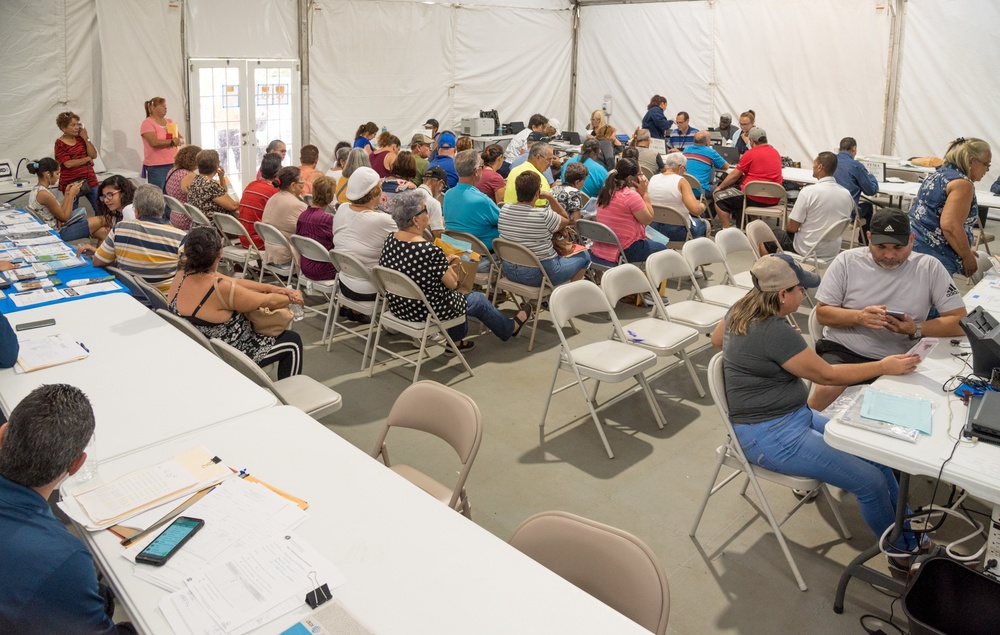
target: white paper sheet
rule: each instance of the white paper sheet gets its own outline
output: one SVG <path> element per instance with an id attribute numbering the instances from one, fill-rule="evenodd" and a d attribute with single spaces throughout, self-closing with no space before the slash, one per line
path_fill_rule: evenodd
<path id="1" fill-rule="evenodd" d="M 174 460 L 170 460 L 127 475 L 92 490 L 76 495 L 76 499 L 91 518 L 98 523 L 113 519 L 150 502 L 195 485 L 197 481 L 191 475 L 180 463 Z"/>

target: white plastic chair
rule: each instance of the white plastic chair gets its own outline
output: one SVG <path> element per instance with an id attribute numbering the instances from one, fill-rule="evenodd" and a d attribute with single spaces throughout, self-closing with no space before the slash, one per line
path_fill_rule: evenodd
<path id="1" fill-rule="evenodd" d="M 338 326 L 350 335 L 365 340 L 365 346 L 360 370 L 366 369 L 368 365 L 368 357 L 374 335 L 378 311 L 385 298 L 377 292 L 374 301 L 360 301 L 349 298 L 342 291 L 339 276 L 345 273 L 351 277 L 357 278 L 368 281 L 374 288 L 379 288 L 369 269 L 353 256 L 338 250 L 334 249 L 329 251 L 330 258 L 338 272 L 338 278 L 334 279 L 335 289 L 333 297 L 333 314 L 328 316 L 324 331 L 330 333 L 327 342 L 327 353 L 331 348 L 336 330 Z M 346 307 L 371 318 L 369 325 L 363 332 L 361 328 L 354 328 L 338 323 L 342 307 Z"/>
<path id="2" fill-rule="evenodd" d="M 190 203 L 183 203 L 184 206 L 187 212 L 188 217 L 190 218 L 192 227 L 197 226 L 212 226 L 213 224 L 206 214 L 201 209 Z"/>
<path id="3" fill-rule="evenodd" d="M 725 307 L 707 303 L 699 299 L 673 302 L 665 306 L 665 312 L 672 322 L 692 327 L 700 333 L 706 335 L 711 333 L 725 316 L 727 311 Z M 694 273 L 689 264 L 680 253 L 672 250 L 664 250 L 650 255 L 646 263 L 646 275 L 653 288 L 659 288 L 662 283 L 673 278 L 687 279 L 691 284 L 695 284 Z"/>
<path id="4" fill-rule="evenodd" d="M 748 477 L 741 490 L 741 495 L 767 519 L 787 560 L 800 589 L 806 591 L 807 587 L 792 557 L 780 528 L 783 523 L 818 492 L 830 505 L 843 537 L 850 540 L 851 534 L 845 524 L 837 504 L 824 483 L 815 479 L 785 475 L 770 471 L 749 462 L 744 453 L 729 418 L 729 409 L 723 374 L 723 353 L 718 353 L 710 360 L 708 371 L 709 388 L 727 432 L 728 440 L 716 450 L 716 466 L 689 534 L 694 537 L 710 497 L 720 490 L 742 473 Z M 763 479 L 788 488 L 807 492 L 780 521 L 776 520 L 758 479 Z M 719 483 L 715 484 L 723 465 L 733 468 L 734 472 L 730 474 Z M 752 486 L 760 505 L 759 509 L 746 495 L 747 486 Z"/>
<path id="5" fill-rule="evenodd" d="M 641 318 L 622 325 L 628 338 L 629 343 L 652 351 L 659 357 L 675 356 L 688 370 L 700 397 L 705 397 L 705 391 L 686 350 L 688 346 L 697 343 L 699 334 L 697 330 L 689 326 L 672 323 L 669 319 L 662 301 L 640 269 L 628 263 L 614 268 L 603 275 L 601 282 L 601 288 L 613 308 L 621 298 L 627 295 L 649 293 L 653 298 L 654 303 L 651 317 Z M 670 369 L 672 365 L 665 368 L 657 374 L 661 374 Z"/>
<path id="6" fill-rule="evenodd" d="M 538 257 L 525 246 L 509 240 L 498 238 L 493 240 L 493 247 L 499 261 L 540 269 L 542 278 L 541 283 L 535 287 L 516 282 L 506 277 L 501 264 L 499 277 L 496 281 L 492 300 L 495 305 L 499 291 L 506 291 L 533 304 L 533 309 L 531 318 L 532 326 L 529 342 L 528 351 L 532 351 L 538 326 L 539 314 L 542 310 L 542 301 L 551 294 L 554 287 Z"/>
<path id="7" fill-rule="evenodd" d="M 238 219 L 226 214 L 213 214 L 213 222 L 226 239 L 222 250 L 223 260 L 240 265 L 245 278 L 253 263 L 257 266 L 260 254 L 244 225 Z M 241 238 L 246 240 L 248 247 L 242 247 Z"/>
<path id="8" fill-rule="evenodd" d="M 730 227 L 719 231 L 715 236 L 715 242 L 726 260 L 727 270 L 727 278 L 725 282 L 744 289 L 753 289 L 752 277 L 748 268 L 737 272 L 733 265 L 733 255 L 741 253 L 749 253 L 754 263 L 760 257 L 758 251 L 751 243 L 746 234 L 738 228 Z M 729 275 L 730 272 L 734 273 L 730 279 Z"/>
<path id="9" fill-rule="evenodd" d="M 177 213 L 186 217 L 190 220 L 190 216 L 184 203 L 173 197 L 164 195 L 164 199 L 168 208 L 172 212 Z"/>
<path id="10" fill-rule="evenodd" d="M 220 339 L 211 339 L 210 344 L 217 355 L 250 380 L 273 393 L 282 404 L 296 407 L 317 420 L 337 411 L 342 407 L 341 395 L 313 378 L 303 374 L 295 375 L 274 381 L 245 354 Z"/>
<path id="11" fill-rule="evenodd" d="M 334 303 L 334 297 L 336 286 L 335 280 L 312 280 L 302 274 L 300 265 L 295 289 L 300 290 L 304 287 L 307 293 L 317 292 L 327 299 L 326 311 L 312 306 L 303 306 L 304 310 L 323 316 L 325 320 L 324 329 L 321 341 L 325 341 Z M 293 234 L 290 238 L 291 245 L 299 256 L 317 262 L 323 262 L 335 266 L 327 249 L 317 241 L 311 238 Z"/>
<path id="12" fill-rule="evenodd" d="M 693 270 L 711 264 L 719 263 L 723 265 L 725 274 L 722 284 L 702 287 L 692 275 L 693 291 L 692 297 L 698 296 L 706 302 L 724 307 L 730 308 L 747 293 L 748 289 L 725 284 L 725 280 L 731 280 L 735 278 L 729 268 L 725 258 L 716 244 L 709 238 L 703 237 L 686 242 L 681 252 Z"/>
<path id="13" fill-rule="evenodd" d="M 746 228 L 748 216 L 763 217 L 770 217 L 779 219 L 781 228 L 786 229 L 788 193 L 781 184 L 764 181 L 751 181 L 744 184 L 743 188 L 744 196 L 741 223 L 741 229 Z M 780 199 L 778 203 L 769 206 L 756 203 L 749 198 L 751 196 Z"/>
<path id="14" fill-rule="evenodd" d="M 614 457 L 597 412 L 633 393 L 629 390 L 598 406 L 595 399 L 601 382 L 618 383 L 630 378 L 635 378 L 646 397 L 658 427 L 662 429 L 666 422 L 643 372 L 655 366 L 657 357 L 653 351 L 625 343 L 627 338 L 608 300 L 597 286 L 585 279 L 557 286 L 550 299 L 550 311 L 562 345 L 560 355 L 556 362 L 552 381 L 540 422 L 540 437 L 544 441 L 544 426 L 549 406 L 554 395 L 575 385 L 579 386 L 609 457 Z M 616 339 L 608 339 L 571 348 L 562 328 L 574 317 L 586 314 L 602 314 L 610 317 Z M 575 381 L 557 389 L 555 385 L 560 369 L 573 373 Z M 596 382 L 589 394 L 583 380 L 590 378 Z"/>
<path id="15" fill-rule="evenodd" d="M 413 383 L 417 382 L 424 357 L 428 338 L 432 333 L 439 332 L 470 375 L 474 377 L 474 373 L 460 350 L 447 334 L 447 329 L 464 323 L 468 317 L 464 314 L 446 321 L 440 319 L 422 291 L 414 281 L 403 273 L 381 266 L 376 266 L 371 269 L 376 286 L 384 297 L 375 329 L 375 336 L 367 376 L 372 376 L 378 350 L 380 350 L 415 367 Z M 416 361 L 378 345 L 381 333 L 385 327 L 420 340 L 420 347 Z M 389 307 L 389 294 L 423 303 L 428 315 L 423 322 L 405 321 L 394 315 Z"/>
<path id="16" fill-rule="evenodd" d="M 297 269 L 292 245 L 282 232 L 272 225 L 257 220 L 254 224 L 255 230 L 265 244 L 265 248 L 258 282 L 263 282 L 265 273 L 270 273 L 276 277 L 283 286 L 291 286 Z M 283 264 L 267 262 L 267 245 L 279 246 L 286 248 L 292 256 L 290 262 Z"/>

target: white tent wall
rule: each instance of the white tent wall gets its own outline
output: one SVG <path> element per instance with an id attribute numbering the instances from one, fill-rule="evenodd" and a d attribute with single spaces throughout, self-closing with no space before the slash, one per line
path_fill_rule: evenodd
<path id="1" fill-rule="evenodd" d="M 61 134 L 54 121 L 60 112 L 71 110 L 78 114 L 95 141 L 100 130 L 102 104 L 100 66 L 92 61 L 101 55 L 97 44 L 96 13 L 93 0 L 57 0 L 43 3 L 36 0 L 1 0 L 0 5 L 0 57 L 4 62 L 0 75 L 4 88 L 0 95 L 0 157 L 16 162 L 23 158 L 36 159 L 53 155 L 54 141 Z M 22 168 L 20 175 L 24 179 L 26 171 Z"/>
<path id="2" fill-rule="evenodd" d="M 884 5 L 867 0 L 712 0 L 581 7 L 581 27 L 576 118 L 579 129 L 589 121 L 589 111 L 599 107 L 605 92 L 614 96 L 614 126 L 629 134 L 640 122 L 649 98 L 656 93 L 668 97 L 668 117 L 687 110 L 696 128 L 716 126 L 721 112 L 739 113 L 752 108 L 757 114 L 757 123 L 767 130 L 769 141 L 784 155 L 807 164 L 820 151 L 835 148 L 841 137 L 854 136 L 863 152 L 879 151 L 883 131 L 890 17 Z M 621 39 L 607 36 L 611 33 L 628 33 L 629 48 L 623 49 Z M 641 52 L 630 57 L 625 51 Z"/>
<path id="3" fill-rule="evenodd" d="M 1000 67 L 1000 48 L 993 43 L 1000 24 L 1000 3 L 977 0 L 952 0 L 946 3 L 935 0 L 909 0 L 906 11 L 900 78 L 900 91 L 894 153 L 904 158 L 929 155 L 943 157 L 951 141 L 959 137 L 979 137 L 989 142 L 996 157 L 1000 152 L 1000 135 L 996 106 L 1000 101 L 1000 83 L 997 79 L 997 71 Z M 978 188 L 987 189 L 1000 175 L 1000 165 L 983 178 Z"/>
<path id="4" fill-rule="evenodd" d="M 296 59 L 299 55 L 298 10 L 296 0 L 287 0 L 186 0 L 185 5 L 185 36 L 188 56 L 194 58 L 253 58 Z"/>
<path id="5" fill-rule="evenodd" d="M 502 120 L 525 120 L 536 111 L 565 120 L 568 115 L 572 14 L 564 2 L 539 3 L 563 8 L 461 5 L 385 0 L 368 1 L 322 2 L 322 10 L 311 12 L 309 59 L 311 141 L 328 153 L 337 140 L 353 140 L 357 127 L 370 120 L 398 135 L 405 144 L 429 116 L 439 120 L 443 128 L 455 128 L 463 117 L 477 116 L 482 109 L 497 109 Z M 536 49 L 541 59 L 521 62 L 519 52 Z"/>

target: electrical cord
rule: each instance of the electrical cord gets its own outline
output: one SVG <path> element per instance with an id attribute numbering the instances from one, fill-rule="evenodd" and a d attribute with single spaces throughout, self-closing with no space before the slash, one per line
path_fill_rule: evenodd
<path id="1" fill-rule="evenodd" d="M 864 631 L 870 635 L 890 635 L 884 628 L 888 627 L 894 630 L 898 635 L 905 635 L 905 631 L 894 623 L 894 605 L 900 600 L 899 596 L 893 596 L 893 601 L 890 603 L 888 623 L 882 618 L 873 614 L 866 614 L 861 616 L 859 620 L 860 624 Z"/>

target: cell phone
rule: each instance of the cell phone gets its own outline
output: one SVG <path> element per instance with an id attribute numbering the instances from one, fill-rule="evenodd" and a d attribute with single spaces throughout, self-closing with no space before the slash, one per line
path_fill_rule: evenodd
<path id="1" fill-rule="evenodd" d="M 22 323 L 15 326 L 16 331 L 23 331 L 52 326 L 56 323 L 55 319 L 50 318 L 48 319 L 41 320 L 33 322 Z"/>
<path id="2" fill-rule="evenodd" d="M 161 566 L 166 562 L 196 533 L 204 526 L 205 520 L 182 516 L 177 518 L 145 548 L 136 557 L 136 562 L 156 566 Z"/>
<path id="3" fill-rule="evenodd" d="M 901 321 L 905 319 L 905 312 L 890 309 L 886 309 L 885 314 Z"/>

